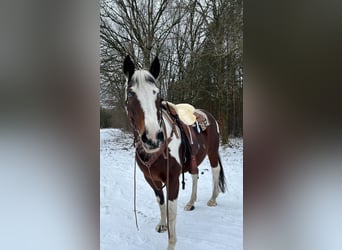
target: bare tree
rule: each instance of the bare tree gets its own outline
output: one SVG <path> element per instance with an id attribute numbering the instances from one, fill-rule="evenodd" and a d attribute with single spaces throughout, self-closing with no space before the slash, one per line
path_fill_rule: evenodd
<path id="1" fill-rule="evenodd" d="M 166 0 L 161 1 L 145 0 L 141 1 L 125 0 L 120 0 L 112 1 L 104 0 L 100 2 L 100 23 L 101 53 L 101 82 L 103 93 L 116 93 L 118 94 L 122 92 L 122 86 L 118 86 L 117 83 L 120 79 L 112 73 L 121 71 L 112 65 L 121 65 L 122 59 L 125 55 L 129 54 L 135 62 L 142 62 L 142 65 L 136 65 L 147 68 L 150 64 L 151 58 L 156 55 L 160 56 L 163 62 L 165 62 L 164 68 L 169 68 L 170 58 L 164 53 L 167 41 L 173 29 L 181 20 L 185 13 L 178 11 L 180 3 L 172 3 Z M 167 89 L 167 82 L 163 79 L 167 78 L 165 69 L 160 76 L 161 87 L 165 92 Z"/>
<path id="2" fill-rule="evenodd" d="M 123 84 L 124 80 L 121 71 L 122 59 L 128 54 L 133 58 L 134 62 L 142 62 L 138 67 L 149 67 L 151 59 L 157 54 L 162 64 L 162 70 L 159 79 L 162 96 L 173 102 L 189 102 L 199 107 L 206 108 L 218 118 L 223 134 L 223 141 L 226 142 L 229 134 L 234 135 L 242 135 L 242 81 L 243 77 L 242 54 L 242 0 L 214 0 L 210 1 L 190 0 L 162 1 L 144 0 L 137 1 L 131 0 L 100 0 L 100 34 L 101 44 L 100 48 L 101 58 L 101 100 L 111 106 L 123 109 Z"/>

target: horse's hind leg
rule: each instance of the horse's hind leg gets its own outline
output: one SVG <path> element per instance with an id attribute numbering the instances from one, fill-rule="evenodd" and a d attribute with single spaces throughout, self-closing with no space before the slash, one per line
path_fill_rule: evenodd
<path id="1" fill-rule="evenodd" d="M 198 177 L 198 173 L 196 174 L 192 174 L 192 191 L 190 200 L 185 207 L 184 210 L 189 211 L 194 210 L 195 206 L 194 207 L 195 202 L 197 199 L 197 189 Z"/>
<path id="2" fill-rule="evenodd" d="M 219 159 L 219 156 L 217 150 L 216 152 L 209 152 L 208 155 L 211 166 L 212 173 L 213 187 L 212 191 L 212 195 L 210 199 L 207 203 L 208 206 L 217 206 L 217 204 L 216 199 L 219 193 L 219 187 L 220 175 L 221 167 L 218 163 Z"/>

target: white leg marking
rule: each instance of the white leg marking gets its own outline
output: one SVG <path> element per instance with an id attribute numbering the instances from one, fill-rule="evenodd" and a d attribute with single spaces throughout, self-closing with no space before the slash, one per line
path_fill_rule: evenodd
<path id="1" fill-rule="evenodd" d="M 170 236 L 168 244 L 168 250 L 172 250 L 175 248 L 176 240 L 176 230 L 175 225 L 176 227 L 177 206 L 177 199 L 173 200 L 175 201 L 168 201 L 169 213 L 169 224 Z"/>
<path id="2" fill-rule="evenodd" d="M 160 221 L 157 225 L 155 229 L 156 229 L 156 231 L 160 233 L 165 232 L 167 231 L 166 216 L 166 208 L 165 203 L 162 205 L 160 205 L 160 201 L 159 197 L 157 197 L 157 201 L 159 205 L 160 209 L 160 214 L 161 218 Z"/>
<path id="3" fill-rule="evenodd" d="M 220 170 L 220 166 L 218 166 L 214 168 L 212 166 L 211 170 L 212 168 L 213 187 L 213 191 L 212 196 L 208 202 L 207 205 L 210 206 L 216 206 L 217 204 L 216 199 L 219 193 L 219 180 Z"/>
<path id="4" fill-rule="evenodd" d="M 189 211 L 193 210 L 194 208 L 194 204 L 197 199 L 197 188 L 198 178 L 198 174 L 192 174 L 192 191 L 190 200 L 185 207 L 184 210 Z"/>

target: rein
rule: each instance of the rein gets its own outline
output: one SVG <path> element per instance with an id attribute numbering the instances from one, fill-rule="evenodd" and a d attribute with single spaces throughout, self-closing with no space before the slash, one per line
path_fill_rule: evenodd
<path id="1" fill-rule="evenodd" d="M 136 161 L 135 159 L 134 166 L 134 207 L 135 221 L 137 230 L 139 231 L 138 220 L 137 222 L 136 203 Z"/>

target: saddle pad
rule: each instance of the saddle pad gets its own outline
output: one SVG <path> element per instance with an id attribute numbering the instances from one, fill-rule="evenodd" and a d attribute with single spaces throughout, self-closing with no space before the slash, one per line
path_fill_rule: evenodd
<path id="1" fill-rule="evenodd" d="M 195 109 L 194 111 L 194 115 L 195 115 L 197 120 L 199 123 L 201 122 L 205 122 L 209 125 L 208 126 L 210 125 L 209 120 L 206 113 L 205 113 L 201 110 L 199 109 Z"/>
<path id="2" fill-rule="evenodd" d="M 199 126 L 201 127 L 202 131 L 206 130 L 206 129 L 210 124 L 209 120 L 206 113 L 205 114 L 202 110 L 198 109 L 195 109 L 194 114 L 196 116 L 196 120 L 197 120 Z"/>

